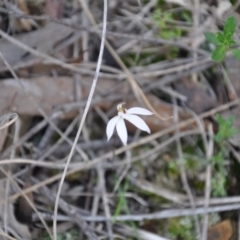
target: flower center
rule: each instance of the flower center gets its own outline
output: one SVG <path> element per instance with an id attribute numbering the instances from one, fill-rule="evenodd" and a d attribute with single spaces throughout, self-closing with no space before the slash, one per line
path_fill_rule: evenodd
<path id="1" fill-rule="evenodd" d="M 126 114 L 127 109 L 123 108 L 122 104 L 123 105 L 126 103 L 124 102 L 122 103 L 121 103 L 117 105 L 118 115 L 121 116 L 124 114 Z"/>
<path id="2" fill-rule="evenodd" d="M 122 112 L 118 112 L 118 116 L 123 117 L 124 113 Z"/>

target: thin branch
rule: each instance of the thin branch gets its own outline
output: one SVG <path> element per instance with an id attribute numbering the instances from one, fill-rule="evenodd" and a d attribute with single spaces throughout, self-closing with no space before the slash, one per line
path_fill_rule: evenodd
<path id="1" fill-rule="evenodd" d="M 20 127 L 20 121 L 18 117 L 15 122 L 14 129 L 13 145 L 15 143 L 16 143 L 19 137 Z M 4 230 L 7 234 L 8 215 L 8 210 L 7 212 L 9 202 L 6 202 L 6 204 L 4 208 Z M 9 194 L 10 184 L 10 179 L 8 176 L 5 189 L 5 198 L 7 198 Z M 14 159 L 15 158 L 16 148 L 12 148 L 10 156 L 10 159 Z M 12 170 L 12 166 L 10 165 L 8 165 L 7 174 L 11 177 Z M 4 171 L 2 167 L 1 170 L 2 171 Z"/>
<path id="2" fill-rule="evenodd" d="M 136 214 L 123 215 L 113 216 L 112 218 L 108 219 L 104 216 L 100 215 L 95 216 L 91 216 L 89 212 L 89 217 L 85 212 L 83 215 L 83 211 L 78 208 L 75 208 L 75 213 L 76 215 L 80 215 L 81 219 L 91 222 L 105 222 L 106 220 L 113 221 L 123 222 L 128 221 L 133 221 L 140 222 L 148 220 L 161 219 L 174 218 L 178 217 L 191 216 L 195 214 L 200 215 L 204 214 L 206 211 L 208 214 L 212 213 L 216 213 L 228 211 L 235 211 L 240 210 L 240 203 L 235 203 L 237 204 L 232 204 L 216 206 L 210 206 L 206 208 L 204 206 L 202 207 L 196 207 L 195 212 L 192 208 L 172 209 L 167 209 L 160 211 L 150 213 Z M 66 218 L 62 220 L 67 220 Z M 51 214 L 51 218 L 53 217 Z"/>
<path id="3" fill-rule="evenodd" d="M 68 168 L 70 162 L 77 143 L 79 137 L 81 132 L 91 103 L 96 86 L 101 66 L 103 54 L 105 40 L 106 38 L 107 16 L 107 11 L 108 1 L 104 0 L 103 22 L 103 30 L 102 34 L 100 50 L 98 60 L 96 71 L 94 78 L 89 95 L 87 104 L 85 108 L 81 122 L 73 144 L 69 155 L 66 164 L 65 168 L 62 174 L 57 194 L 54 209 L 53 231 L 54 240 L 57 240 L 57 217 L 58 207 L 61 191 L 64 181 Z"/>
<path id="4" fill-rule="evenodd" d="M 176 141 L 177 145 L 178 158 L 178 163 L 180 170 L 180 174 L 182 183 L 185 191 L 188 197 L 192 208 L 195 213 L 196 205 L 194 201 L 194 198 L 189 185 L 188 183 L 184 160 L 183 155 L 181 143 L 181 139 L 177 137 Z M 198 216 L 194 213 L 193 215 L 195 226 L 195 230 L 198 237 L 199 240 L 201 235 L 200 230 L 200 224 Z M 173 98 L 174 112 L 174 119 L 175 123 L 178 123 L 179 120 L 178 111 L 176 100 L 177 99 Z M 175 134 L 178 135 L 179 133 L 179 128 L 177 128 Z"/>
<path id="5" fill-rule="evenodd" d="M 209 205 L 209 201 L 211 193 L 211 175 L 212 167 L 209 163 L 206 169 L 206 173 L 205 188 L 205 200 L 204 207 L 207 209 Z M 208 127 L 209 135 L 209 145 L 207 151 L 207 158 L 209 161 L 212 156 L 214 148 L 213 135 L 213 130 L 212 125 L 211 123 Z M 208 215 L 206 211 L 204 214 L 203 222 L 202 235 L 202 240 L 208 239 L 207 238 L 208 222 Z"/>
<path id="6" fill-rule="evenodd" d="M 103 205 L 106 218 L 106 219 L 110 219 L 111 217 L 110 209 L 109 207 L 108 198 L 106 192 L 106 186 L 104 174 L 104 170 L 101 165 L 101 164 L 102 163 L 98 164 L 98 169 L 97 167 L 99 182 L 99 187 L 101 192 Z M 113 233 L 111 223 L 109 220 L 106 220 L 107 229 L 109 237 L 110 240 L 113 240 Z"/>

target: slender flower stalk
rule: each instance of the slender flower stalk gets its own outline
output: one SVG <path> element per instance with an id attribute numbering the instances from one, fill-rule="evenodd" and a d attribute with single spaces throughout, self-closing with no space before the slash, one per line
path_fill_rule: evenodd
<path id="1" fill-rule="evenodd" d="M 116 126 L 117 133 L 124 145 L 128 144 L 127 143 L 127 138 L 128 136 L 126 126 L 124 120 L 124 119 L 130 122 L 138 128 L 143 131 L 145 131 L 149 133 L 149 135 L 151 131 L 145 122 L 138 116 L 134 115 L 136 114 L 141 115 L 152 115 L 153 113 L 146 109 L 138 107 L 136 107 L 128 109 L 123 108 L 123 104 L 125 104 L 126 103 L 121 103 L 117 105 L 118 115 L 114 117 L 108 122 L 106 131 L 108 140 L 112 137 L 115 128 Z"/>

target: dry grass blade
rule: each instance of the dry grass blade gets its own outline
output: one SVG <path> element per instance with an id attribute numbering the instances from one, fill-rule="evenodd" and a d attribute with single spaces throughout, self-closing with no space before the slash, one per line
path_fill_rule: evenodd
<path id="1" fill-rule="evenodd" d="M 6 114 L 0 118 L 0 130 L 4 129 L 8 127 L 14 123 L 18 118 L 18 115 L 15 113 L 10 113 Z"/>
<path id="2" fill-rule="evenodd" d="M 110 219 L 111 217 L 110 209 L 108 199 L 106 192 L 106 191 L 105 174 L 104 170 L 100 164 L 102 163 L 100 163 L 97 168 L 99 181 L 99 186 L 102 196 L 102 200 L 105 214 L 106 218 L 106 219 Z M 112 223 L 111 222 L 107 220 L 106 222 L 108 233 L 109 239 L 111 240 L 115 239 L 113 237 Z"/>
<path id="3" fill-rule="evenodd" d="M 209 204 L 211 193 L 211 178 L 212 166 L 209 164 L 206 169 L 206 173 L 205 190 L 205 201 L 204 205 L 206 208 L 210 205 Z M 209 159 L 212 157 L 213 153 L 213 149 L 214 145 L 213 140 L 213 131 L 212 126 L 210 123 L 208 127 L 209 135 L 209 144 L 207 154 L 207 159 Z M 206 213 L 205 212 L 203 220 L 202 235 L 202 240 L 204 240 L 207 238 L 208 222 L 208 214 Z"/>
<path id="4" fill-rule="evenodd" d="M 0 236 L 2 236 L 8 239 L 13 240 L 17 240 L 17 239 L 10 236 L 2 231 L 0 231 Z"/>

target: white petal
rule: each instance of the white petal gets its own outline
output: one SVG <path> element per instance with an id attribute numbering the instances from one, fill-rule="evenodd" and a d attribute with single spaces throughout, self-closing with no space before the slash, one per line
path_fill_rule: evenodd
<path id="1" fill-rule="evenodd" d="M 124 118 L 120 118 L 116 125 L 117 132 L 120 138 L 124 145 L 128 144 L 127 143 L 127 131 L 125 123 L 123 119 Z"/>
<path id="2" fill-rule="evenodd" d="M 135 108 L 131 108 L 127 110 L 127 114 L 132 114 L 147 115 L 151 115 L 155 114 L 146 109 L 138 107 L 133 107 Z"/>
<path id="3" fill-rule="evenodd" d="M 109 121 L 107 125 L 106 132 L 108 140 L 109 142 L 109 140 L 112 136 L 116 125 L 118 121 L 120 118 L 120 116 L 116 116 L 114 117 Z"/>
<path id="4" fill-rule="evenodd" d="M 150 130 L 146 123 L 139 117 L 135 115 L 130 115 L 126 114 L 125 113 L 124 118 L 130 122 L 138 128 L 142 130 L 142 131 L 146 131 L 146 132 L 150 133 Z"/>

